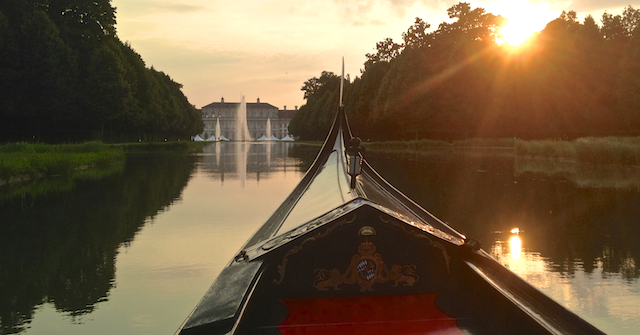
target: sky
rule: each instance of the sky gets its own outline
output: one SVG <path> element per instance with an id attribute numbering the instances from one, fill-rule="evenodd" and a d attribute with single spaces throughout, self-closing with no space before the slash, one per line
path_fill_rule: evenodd
<path id="1" fill-rule="evenodd" d="M 345 61 L 345 72 L 352 80 L 361 74 L 367 53 L 374 53 L 376 43 L 390 36 L 397 44 L 402 42 L 401 36 L 419 17 L 431 24 L 431 31 L 444 21 L 450 22 L 446 10 L 461 1 L 441 0 L 184 0 L 112 0 L 112 5 L 116 7 L 117 33 L 120 39 L 129 43 L 141 55 L 147 66 L 166 73 L 175 81 L 183 85 L 183 92 L 191 103 L 199 108 L 223 98 L 228 102 L 239 102 L 244 95 L 247 102 L 255 102 L 258 98 L 279 108 L 293 109 L 304 104 L 303 93 L 300 89 L 306 80 L 320 76 L 323 70 L 340 74 L 342 57 Z M 604 10 L 613 15 L 621 14 L 625 6 L 640 8 L 640 0 L 586 0 L 570 1 L 504 0 L 468 1 L 472 8 L 480 7 L 491 13 L 506 17 L 521 30 L 540 30 L 564 11 L 575 10 L 581 20 L 590 13 L 599 23 Z"/>

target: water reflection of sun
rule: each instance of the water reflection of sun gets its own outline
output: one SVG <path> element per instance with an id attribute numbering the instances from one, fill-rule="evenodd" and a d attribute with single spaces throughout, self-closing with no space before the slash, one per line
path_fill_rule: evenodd
<path id="1" fill-rule="evenodd" d="M 521 238 L 516 234 L 512 234 L 509 239 L 505 241 L 498 239 L 492 247 L 491 252 L 494 257 L 505 265 L 504 262 L 508 263 L 512 260 L 516 260 L 520 258 L 521 254 L 523 253 L 522 242 Z"/>
<path id="2" fill-rule="evenodd" d="M 509 239 L 509 247 L 512 259 L 516 259 L 520 258 L 520 255 L 522 251 L 522 242 L 519 236 L 515 235 Z"/>
<path id="3" fill-rule="evenodd" d="M 508 234 L 507 236 L 503 235 L 496 239 L 491 249 L 491 254 L 496 260 L 516 273 L 521 275 L 531 273 L 538 273 L 544 269 L 544 265 L 537 262 L 532 262 L 533 258 L 535 258 L 535 253 L 527 253 L 523 246 L 524 242 L 520 234 L 521 232 L 519 228 L 515 228 L 508 232 L 504 231 L 499 234 Z"/>
<path id="4" fill-rule="evenodd" d="M 606 333 L 624 333 L 635 334 L 640 316 L 640 311 L 637 307 L 640 288 L 637 280 L 629 281 L 624 275 L 606 270 L 607 259 L 614 252 L 605 248 L 602 257 L 594 264 L 594 268 L 586 272 L 581 259 L 564 260 L 573 264 L 573 270 L 569 271 L 559 270 L 556 264 L 539 252 L 527 248 L 527 236 L 521 232 L 495 231 L 496 238 L 490 250 L 492 256 L 500 263 L 551 298 L 575 313 L 591 322 L 603 330 L 614 330 Z M 628 257 L 621 266 L 621 272 L 636 267 L 636 263 L 632 258 Z"/>

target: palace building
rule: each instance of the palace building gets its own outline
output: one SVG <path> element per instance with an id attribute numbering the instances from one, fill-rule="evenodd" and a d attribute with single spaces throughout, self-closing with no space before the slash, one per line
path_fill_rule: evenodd
<path id="1" fill-rule="evenodd" d="M 246 102 L 246 109 L 247 113 L 246 117 L 249 134 L 254 140 L 267 135 L 267 121 L 269 121 L 271 128 L 271 135 L 275 136 L 277 139 L 281 139 L 288 135 L 288 125 L 297 110 L 297 106 L 292 110 L 287 110 L 286 106 L 281 110 L 271 104 L 262 102 L 258 98 L 256 103 Z M 203 133 L 199 134 L 201 138 L 206 139 L 216 135 L 216 124 L 219 119 L 220 129 L 220 135 L 232 140 L 237 139 L 236 132 L 236 126 L 238 118 L 238 109 L 240 106 L 240 102 L 225 102 L 223 97 L 220 102 L 214 102 L 202 107 L 200 111 L 205 127 Z"/>

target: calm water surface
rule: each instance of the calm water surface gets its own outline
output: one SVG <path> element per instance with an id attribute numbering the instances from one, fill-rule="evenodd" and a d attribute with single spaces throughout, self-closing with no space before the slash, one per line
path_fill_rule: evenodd
<path id="1" fill-rule="evenodd" d="M 289 143 L 217 143 L 208 145 L 200 155 L 186 155 L 182 153 L 138 154 L 129 158 L 124 170 L 110 175 L 69 181 L 41 182 L 35 185 L 0 187 L 0 334 L 173 334 L 237 250 L 291 192 L 320 148 Z M 368 160 L 383 176 L 411 198 L 467 236 L 475 238 L 502 263 L 559 302 L 609 334 L 636 334 L 640 326 L 640 272 L 636 265 L 640 252 L 640 171 L 633 169 L 605 168 L 516 160 L 507 153 L 470 153 L 386 154 L 369 152 Z M 509 231 L 517 226 L 522 231 L 516 238 Z"/>

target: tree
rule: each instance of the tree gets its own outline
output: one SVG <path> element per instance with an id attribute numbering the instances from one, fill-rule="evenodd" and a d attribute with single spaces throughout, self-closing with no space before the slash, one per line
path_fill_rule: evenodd
<path id="1" fill-rule="evenodd" d="M 301 137 L 303 139 L 323 139 L 331 124 L 332 119 L 339 102 L 339 92 L 341 77 L 337 76 L 333 72 L 323 71 L 319 78 L 315 77 L 308 80 L 301 89 L 304 93 L 307 103 L 298 110 L 289 124 L 289 130 L 293 135 Z M 349 81 L 345 81 L 345 86 L 349 85 Z"/>
<path id="2" fill-rule="evenodd" d="M 602 17 L 602 30 L 604 37 L 607 41 L 618 41 L 622 40 L 626 38 L 628 33 L 624 25 L 622 16 L 618 15 L 613 16 L 613 15 L 605 12 Z"/>
<path id="3" fill-rule="evenodd" d="M 34 11 L 29 13 L 25 13 L 17 29 L 8 29 L 11 33 L 7 36 L 8 42 L 2 53 L 3 60 L 0 66 L 0 71 L 3 75 L 3 93 L 0 93 L 0 99 L 6 109 L 5 116 L 18 123 L 12 125 L 14 131 L 23 131 L 27 129 L 33 131 L 32 135 L 40 135 L 39 131 L 45 126 L 50 127 L 55 125 L 55 120 L 64 119 L 62 110 L 68 106 L 73 96 L 66 88 L 71 85 L 76 72 L 76 61 L 71 49 L 67 47 L 61 39 L 57 28 L 43 11 Z"/>
<path id="4" fill-rule="evenodd" d="M 420 18 L 416 16 L 416 21 L 406 32 L 402 33 L 402 39 L 404 42 L 404 48 L 411 49 L 415 49 L 423 47 L 428 46 L 431 39 L 431 34 L 427 33 L 427 29 L 431 28 L 431 25 Z"/>
<path id="5" fill-rule="evenodd" d="M 141 57 L 131 47 L 118 39 L 115 27 L 115 10 L 108 0 L 3 0 L 0 4 L 0 84 L 3 88 L 0 92 L 0 140 L 26 139 L 23 134 L 36 135 L 38 140 L 51 141 L 74 141 L 90 139 L 94 136 L 115 141 L 135 139 L 147 135 L 157 138 L 168 136 L 187 137 L 199 132 L 204 127 L 195 107 L 191 105 L 181 91 L 181 85 L 175 82 L 167 75 L 145 67 Z"/>
<path id="6" fill-rule="evenodd" d="M 116 19 L 115 15 L 116 11 L 111 5 L 111 0 L 39 0 L 42 6 L 47 9 L 48 14 L 60 29 L 63 37 L 68 43 L 76 48 L 79 48 L 85 45 L 89 48 L 106 37 L 112 37 L 116 36 Z"/>
<path id="7" fill-rule="evenodd" d="M 640 125 L 640 116 L 636 110 L 640 104 L 640 61 L 640 25 L 640 11 L 636 10 L 630 6 L 624 9 L 622 22 L 629 38 L 619 63 L 619 70 L 617 71 L 616 92 L 617 110 L 624 125 L 625 129 L 635 135 L 639 134 L 637 130 Z"/>
<path id="8" fill-rule="evenodd" d="M 638 35 L 638 29 L 640 29 L 640 10 L 636 9 L 635 10 L 632 6 L 628 6 L 623 10 L 623 14 L 622 23 L 627 33 L 627 37 L 628 36 Z"/>
<path id="9" fill-rule="evenodd" d="M 99 49 L 94 52 L 88 71 L 88 78 L 91 78 L 85 82 L 87 88 L 88 98 L 87 103 L 92 111 L 90 114 L 86 114 L 92 124 L 94 124 L 99 132 L 102 140 L 106 125 L 111 127 L 107 130 L 112 130 L 116 126 L 118 120 L 125 114 L 128 103 L 133 99 L 130 88 L 125 79 L 125 63 L 116 41 L 113 40 L 108 43 L 103 43 Z"/>
<path id="10" fill-rule="evenodd" d="M 309 100 L 309 98 L 313 96 L 319 89 L 321 86 L 321 84 L 318 78 L 314 77 L 310 79 L 306 81 L 305 80 L 303 87 L 300 89 L 304 92 L 303 96 L 305 100 Z"/>
<path id="11" fill-rule="evenodd" d="M 628 6 L 621 15 L 604 14 L 601 28 L 590 15 L 580 23 L 574 11 L 567 11 L 551 22 L 518 54 L 508 53 L 494 43 L 496 35 L 504 21 L 502 17 L 487 13 L 481 8 L 472 9 L 468 3 L 458 3 L 447 10 L 452 21 L 441 23 L 436 31 L 426 34 L 413 34 L 426 26 L 417 21 L 403 36 L 420 36 L 427 44 L 415 42 L 419 38 L 407 38 L 400 48 L 389 38 L 376 44 L 376 54 L 368 54 L 361 77 L 347 86 L 346 109 L 354 131 L 364 138 L 377 139 L 430 138 L 447 140 L 473 136 L 494 137 L 501 136 L 533 139 L 548 138 L 574 138 L 579 136 L 602 135 L 639 134 L 640 118 L 636 108 L 640 103 L 640 32 L 638 11 Z M 337 102 L 337 84 L 328 91 L 320 78 L 311 78 L 303 88 L 307 102 L 290 126 L 303 133 L 315 131 L 326 117 L 326 111 L 332 111 Z"/>
<path id="12" fill-rule="evenodd" d="M 402 46 L 394 42 L 393 42 L 392 38 L 387 38 L 380 42 L 377 42 L 376 46 L 377 54 L 366 54 L 368 61 L 374 62 L 389 62 L 399 56 L 402 50 Z"/>
<path id="13" fill-rule="evenodd" d="M 449 18 L 458 20 L 451 23 L 441 23 L 436 33 L 440 35 L 453 34 L 458 39 L 462 38 L 467 41 L 484 42 L 495 42 L 497 34 L 498 28 L 504 25 L 507 19 L 488 13 L 482 8 L 476 8 L 472 10 L 469 3 L 462 2 L 453 6 L 447 10 Z"/>
<path id="14" fill-rule="evenodd" d="M 426 30 L 432 26 L 420 18 L 416 16 L 415 22 L 406 32 L 402 33 L 402 37 L 404 42 L 403 47 L 409 49 L 415 49 L 430 45 L 431 36 Z"/>
<path id="15" fill-rule="evenodd" d="M 301 89 L 304 93 L 304 99 L 308 100 L 313 97 L 317 98 L 317 97 L 322 95 L 328 90 L 335 89 L 336 80 L 339 87 L 340 77 L 334 74 L 333 72 L 323 71 L 319 79 L 314 77 L 306 81 Z"/>
<path id="16" fill-rule="evenodd" d="M 577 14 L 575 11 L 568 11 L 570 12 L 563 11 L 560 16 L 559 18 L 564 21 L 572 23 L 578 23 Z"/>

